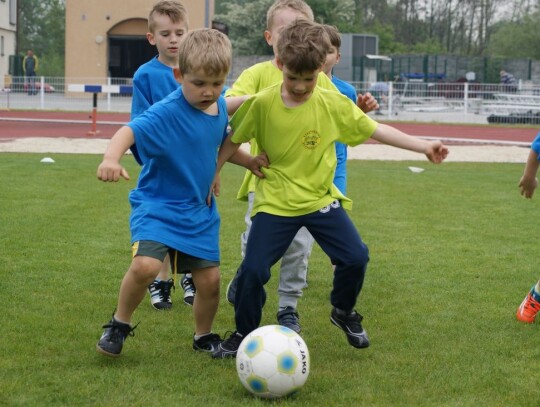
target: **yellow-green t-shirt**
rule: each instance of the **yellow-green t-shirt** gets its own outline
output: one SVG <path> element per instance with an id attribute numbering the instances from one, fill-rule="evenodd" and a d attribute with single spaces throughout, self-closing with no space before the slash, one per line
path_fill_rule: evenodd
<path id="1" fill-rule="evenodd" d="M 314 212 L 328 205 L 336 199 L 341 200 L 344 208 L 351 209 L 352 201 L 340 193 L 333 183 L 334 174 L 337 161 L 334 142 L 339 141 L 348 145 L 355 146 L 369 139 L 377 127 L 377 123 L 359 109 L 351 100 L 337 92 L 327 90 L 316 86 L 310 98 L 304 104 L 291 108 L 284 105 L 281 95 L 282 82 L 280 82 L 247 99 L 229 121 L 233 131 L 232 141 L 236 143 L 249 142 L 252 138 L 268 156 L 270 163 L 269 169 L 262 169 L 265 175 L 263 179 L 256 178 L 255 187 L 255 197 L 252 216 L 259 212 L 264 212 L 281 216 L 299 216 Z"/>
<path id="2" fill-rule="evenodd" d="M 252 66 L 243 71 L 237 79 L 231 88 L 226 91 L 225 96 L 234 96 L 253 95 L 283 80 L 283 75 L 281 70 L 270 61 L 266 61 Z M 257 178 L 250 171 L 246 171 L 243 182 L 237 195 L 237 199 L 242 200 L 247 200 L 248 193 L 255 191 L 255 183 Z M 316 83 L 322 88 L 339 92 L 328 76 L 321 72 Z M 250 145 L 250 154 L 254 156 L 258 155 L 261 151 L 256 142 L 252 141 Z"/>

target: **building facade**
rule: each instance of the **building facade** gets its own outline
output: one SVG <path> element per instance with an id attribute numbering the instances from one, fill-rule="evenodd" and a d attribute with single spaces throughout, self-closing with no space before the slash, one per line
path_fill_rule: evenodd
<path id="1" fill-rule="evenodd" d="M 0 89 L 5 87 L 10 84 L 7 83 L 9 70 L 10 56 L 14 55 L 16 50 L 17 17 L 17 0 L 0 0 L 0 78 L 2 78 L 2 82 L 0 84 Z"/>
<path id="2" fill-rule="evenodd" d="M 155 48 L 148 43 L 146 36 L 148 29 L 148 15 L 156 0 L 127 0 L 123 1 L 103 0 L 66 0 L 65 66 L 65 78 L 131 78 L 138 67 L 152 58 L 157 52 Z M 187 10 L 189 17 L 189 30 L 211 26 L 214 13 L 214 0 L 180 0 Z"/>

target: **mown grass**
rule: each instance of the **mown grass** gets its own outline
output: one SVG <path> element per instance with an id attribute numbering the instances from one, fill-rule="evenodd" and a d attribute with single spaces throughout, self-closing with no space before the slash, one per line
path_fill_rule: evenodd
<path id="1" fill-rule="evenodd" d="M 306 406 L 535 406 L 540 395 L 537 365 L 540 355 L 538 324 L 526 325 L 517 322 L 513 314 L 527 291 L 538 278 L 536 223 L 539 201 L 521 199 L 516 186 L 522 171 L 522 164 L 446 163 L 438 167 L 425 162 L 349 161 L 349 195 L 356 201 L 351 216 L 370 249 L 371 261 L 357 308 L 362 314 L 373 346 L 360 351 L 349 347 L 343 334 L 329 323 L 331 271 L 327 257 L 315 246 L 309 269 L 309 286 L 299 304 L 304 338 L 311 352 L 311 373 L 305 387 L 295 397 L 271 403 L 255 399 L 244 390 L 237 379 L 234 360 L 217 361 L 191 350 L 193 323 L 189 308 L 181 304 L 181 289 L 172 295 L 175 304 L 172 312 L 155 312 L 146 298 L 133 318 L 141 323 L 134 338 L 128 338 L 121 359 L 108 359 L 94 352 L 95 344 L 116 303 L 118 287 L 130 260 L 127 193 L 134 186 L 138 168 L 130 158 L 124 159 L 133 181 L 107 184 L 95 180 L 95 170 L 101 157 L 94 155 L 53 154 L 56 164 L 40 164 L 41 154 L 0 154 L 0 298 L 1 312 L 0 404 L 12 406 L 49 405 L 75 406 L 100 405 L 248 406 L 272 404 Z M 225 302 L 225 288 L 240 262 L 239 235 L 243 229 L 244 204 L 234 199 L 244 171 L 229 164 L 224 169 L 219 205 L 222 218 L 222 302 L 214 327 L 220 333 L 233 329 L 233 309 Z M 274 324 L 277 299 L 275 274 L 267 287 L 269 295 L 262 324 Z M 406 169 L 410 165 L 425 167 L 426 171 L 417 175 Z"/>

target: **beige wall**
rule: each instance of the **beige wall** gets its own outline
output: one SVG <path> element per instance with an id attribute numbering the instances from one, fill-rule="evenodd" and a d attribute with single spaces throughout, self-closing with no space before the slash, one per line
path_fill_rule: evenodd
<path id="1" fill-rule="evenodd" d="M 15 7 L 16 2 L 4 1 L 0 3 L 0 88 L 10 85 L 9 80 L 6 77 L 8 75 L 9 67 L 9 55 L 15 55 L 16 35 L 16 25 L 10 23 L 10 13 L 11 11 L 10 7 Z M 9 81 L 5 83 L 5 77 Z"/>
<path id="2" fill-rule="evenodd" d="M 104 78 L 108 76 L 108 34 L 137 35 L 145 38 L 147 30 L 147 17 L 156 0 L 66 0 L 65 73 L 66 78 Z M 188 10 L 189 18 L 189 29 L 195 29 L 210 26 L 214 13 L 214 0 L 180 0 Z"/>

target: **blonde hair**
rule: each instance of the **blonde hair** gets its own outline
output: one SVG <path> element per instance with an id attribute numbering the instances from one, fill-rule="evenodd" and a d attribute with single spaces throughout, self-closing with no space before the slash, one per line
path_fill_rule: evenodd
<path id="1" fill-rule="evenodd" d="M 325 61 L 331 46 L 330 40 L 326 31 L 322 25 L 314 22 L 303 19 L 298 19 L 286 27 L 280 34 L 277 46 L 278 51 L 277 55 L 282 64 L 290 70 L 297 73 L 311 72 L 321 68 Z"/>
<path id="2" fill-rule="evenodd" d="M 177 1 L 167 0 L 161 0 L 154 5 L 149 15 L 148 22 L 148 32 L 154 33 L 155 28 L 155 24 L 154 15 L 163 15 L 168 16 L 173 23 L 185 22 L 187 30 L 188 22 L 188 14 L 186 9 L 181 3 Z"/>
<path id="3" fill-rule="evenodd" d="M 303 15 L 307 19 L 314 22 L 314 16 L 313 12 L 311 8 L 305 1 L 301 0 L 276 0 L 270 7 L 267 12 L 267 29 L 270 30 L 273 25 L 275 16 L 277 12 L 283 9 L 289 8 Z"/>
<path id="4" fill-rule="evenodd" d="M 202 69 L 207 75 L 213 75 L 228 74 L 230 70 L 232 59 L 232 48 L 231 43 L 227 36 L 216 29 L 203 28 L 189 32 L 184 36 L 179 46 L 179 70 L 184 74 L 200 70 Z"/>

